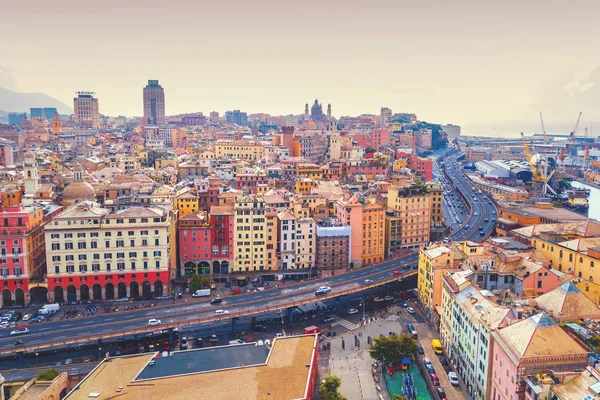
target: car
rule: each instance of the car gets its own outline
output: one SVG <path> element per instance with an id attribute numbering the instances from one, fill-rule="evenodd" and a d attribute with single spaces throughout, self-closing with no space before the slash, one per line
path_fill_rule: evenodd
<path id="1" fill-rule="evenodd" d="M 172 299 L 172 297 L 168 295 L 162 295 L 158 297 L 157 296 L 157 300 L 168 300 Z"/>
<path id="2" fill-rule="evenodd" d="M 423 355 L 424 354 L 424 350 L 421 344 L 417 344 L 417 352 L 419 355 Z"/>
<path id="3" fill-rule="evenodd" d="M 453 386 L 457 386 L 459 385 L 459 381 L 458 376 L 456 372 L 451 371 L 451 372 L 448 373 L 448 377 L 450 382 Z"/>
<path id="4" fill-rule="evenodd" d="M 220 315 L 229 314 L 229 312 L 230 311 L 221 309 L 219 310 L 215 310 L 214 313 L 216 315 Z"/>
<path id="5" fill-rule="evenodd" d="M 435 376 L 436 372 L 432 366 L 430 366 L 426 368 L 428 373 L 430 374 L 434 374 Z"/>
<path id="6" fill-rule="evenodd" d="M 410 264 L 406 264 L 401 268 L 405 270 L 410 270 L 412 268 Z"/>
<path id="7" fill-rule="evenodd" d="M 372 284 L 373 282 L 374 281 L 370 279 L 366 279 L 362 282 L 365 284 Z"/>
<path id="8" fill-rule="evenodd" d="M 31 319 L 32 318 L 32 314 L 25 314 L 27 315 L 23 316 L 23 321 L 27 321 Z"/>
<path id="9" fill-rule="evenodd" d="M 222 303 L 222 299 L 218 297 L 217 298 L 213 298 L 210 302 L 211 305 L 215 305 L 220 304 Z"/>
<path id="10" fill-rule="evenodd" d="M 129 302 L 130 298 L 129 300 L 129 297 L 122 297 L 120 298 L 115 302 L 121 303 L 122 302 Z"/>
<path id="11" fill-rule="evenodd" d="M 322 321 L 324 323 L 330 323 L 335 321 L 335 318 L 331 316 L 329 316 L 322 318 L 321 322 Z"/>
<path id="12" fill-rule="evenodd" d="M 384 297 L 385 302 L 386 301 L 393 301 L 394 299 L 394 297 L 392 296 L 388 296 L 390 295 Z"/>
<path id="13" fill-rule="evenodd" d="M 188 339 L 187 341 L 186 337 L 182 337 L 180 341 L 180 350 L 187 350 L 189 346 Z"/>
<path id="14" fill-rule="evenodd" d="M 218 343 L 219 341 L 218 337 L 214 334 L 210 336 L 209 342 L 212 343 Z"/>
<path id="15" fill-rule="evenodd" d="M 149 319 L 148 322 L 148 326 L 156 326 L 161 324 L 161 321 L 158 319 Z"/>
<path id="16" fill-rule="evenodd" d="M 442 357 L 439 358 L 440 364 L 443 366 L 448 365 L 448 361 L 447 358 L 442 356 Z"/>
<path id="17" fill-rule="evenodd" d="M 280 332 L 278 332 L 277 334 L 276 332 L 275 338 L 282 338 L 286 336 L 284 333 Z"/>
<path id="18" fill-rule="evenodd" d="M 430 374 L 430 377 L 434 386 L 440 386 L 440 382 L 439 379 L 436 374 Z"/>
<path id="19" fill-rule="evenodd" d="M 196 347 L 203 347 L 204 343 L 203 339 L 200 337 L 198 338 L 196 338 Z"/>
<path id="20" fill-rule="evenodd" d="M 418 269 L 418 264 L 413 264 L 412 268 L 413 270 Z"/>
<path id="21" fill-rule="evenodd" d="M 43 316 L 38 316 L 29 320 L 30 325 L 31 324 L 40 323 L 45 321 L 45 317 Z"/>
<path id="22" fill-rule="evenodd" d="M 425 358 L 424 357 L 423 362 L 426 368 L 432 367 L 432 363 L 429 358 Z"/>
<path id="23" fill-rule="evenodd" d="M 256 332 L 263 332 L 267 330 L 267 327 L 263 325 L 258 324 L 254 326 L 253 329 Z"/>
<path id="24" fill-rule="evenodd" d="M 414 314 L 415 312 L 414 308 L 410 307 L 407 307 L 406 309 L 409 314 Z"/>
<path id="25" fill-rule="evenodd" d="M 409 306 L 407 302 L 406 301 L 402 301 L 401 306 L 404 308 L 408 308 Z"/>
<path id="26" fill-rule="evenodd" d="M 351 315 L 357 314 L 359 311 L 356 309 L 352 308 L 348 310 L 348 314 Z"/>
<path id="27" fill-rule="evenodd" d="M 315 295 L 321 295 L 329 293 L 332 291 L 332 288 L 327 286 L 321 286 L 315 291 Z"/>
<path id="28" fill-rule="evenodd" d="M 29 333 L 29 329 L 26 327 L 22 326 L 10 332 L 10 336 L 16 336 L 25 334 Z"/>
<path id="29" fill-rule="evenodd" d="M 446 394 L 443 388 L 442 387 L 438 387 L 436 390 L 438 395 L 440 399 L 444 399 L 447 398 Z"/>
<path id="30" fill-rule="evenodd" d="M 474 212 L 474 216 L 478 216 L 478 212 Z"/>
<path id="31" fill-rule="evenodd" d="M 394 276 L 398 276 L 401 275 L 401 272 L 397 270 L 394 270 L 393 273 Z"/>
<path id="32" fill-rule="evenodd" d="M 379 297 L 374 297 L 373 300 L 375 302 L 383 302 L 384 300 L 383 298 Z"/>

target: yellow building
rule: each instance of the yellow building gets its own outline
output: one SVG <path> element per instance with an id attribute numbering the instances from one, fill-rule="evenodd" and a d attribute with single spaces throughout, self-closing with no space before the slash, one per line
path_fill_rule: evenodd
<path id="1" fill-rule="evenodd" d="M 308 178 L 298 177 L 297 179 L 296 177 L 295 188 L 295 193 L 300 194 L 309 194 L 311 193 L 311 189 L 316 186 L 316 183 L 314 179 L 310 178 Z"/>
<path id="2" fill-rule="evenodd" d="M 443 206 L 442 208 L 443 200 L 443 190 L 439 184 L 432 182 L 428 182 L 426 185 L 431 196 L 431 218 L 433 225 L 440 226 L 443 224 Z"/>
<path id="3" fill-rule="evenodd" d="M 405 158 L 401 158 L 393 162 L 393 171 L 397 172 L 405 168 L 407 168 L 407 159 Z"/>
<path id="4" fill-rule="evenodd" d="M 175 207 L 178 211 L 179 218 L 191 213 L 195 212 L 199 210 L 199 200 L 196 194 L 192 192 L 188 191 L 175 198 Z"/>
<path id="5" fill-rule="evenodd" d="M 365 204 L 362 209 L 362 219 L 363 225 L 362 236 L 362 261 L 363 265 L 367 265 L 382 262 L 385 256 L 384 236 L 385 231 L 384 227 L 385 213 L 384 207 L 374 202 L 374 200 L 369 204 Z"/>
<path id="6" fill-rule="evenodd" d="M 419 251 L 418 274 L 418 294 L 421 304 L 432 313 L 436 307 L 441 306 L 442 302 L 443 276 L 444 271 L 454 268 L 454 254 L 452 248 L 441 245 L 434 245 L 427 248 L 423 248 Z"/>
<path id="7" fill-rule="evenodd" d="M 254 141 L 240 140 L 231 140 L 221 139 L 223 140 L 217 140 L 215 147 L 216 159 L 227 158 L 235 158 L 250 161 L 257 161 L 263 158 L 265 153 L 264 146 L 258 142 Z"/>
<path id="8" fill-rule="evenodd" d="M 234 252 L 235 256 L 233 268 L 234 272 L 245 273 L 272 271 L 277 270 L 277 216 L 276 212 L 267 211 L 263 197 L 254 195 L 237 196 L 234 207 L 235 216 L 234 231 Z"/>
<path id="9" fill-rule="evenodd" d="M 297 177 L 310 178 L 316 180 L 322 179 L 322 168 L 316 164 L 297 164 Z"/>
<path id="10" fill-rule="evenodd" d="M 417 248 L 428 243 L 430 239 L 432 220 L 432 200 L 434 196 L 425 186 L 419 185 L 410 185 L 412 186 L 400 187 L 395 186 L 389 188 L 387 200 L 387 210 L 385 220 L 385 230 L 386 234 L 385 243 L 387 256 L 391 256 L 393 252 L 403 249 L 410 248 Z M 437 200 L 437 192 L 435 196 Z"/>

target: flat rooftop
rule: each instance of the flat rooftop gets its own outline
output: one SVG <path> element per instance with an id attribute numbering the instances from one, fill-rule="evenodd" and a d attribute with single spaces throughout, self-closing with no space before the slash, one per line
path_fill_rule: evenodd
<path id="1" fill-rule="evenodd" d="M 143 400 L 163 398 L 176 399 L 184 398 L 224 400 L 239 398 L 250 399 L 304 399 L 309 381 L 315 377 L 310 375 L 312 370 L 316 369 L 317 335 L 302 335 L 275 339 L 271 349 L 253 344 L 226 346 L 176 352 L 166 357 L 158 357 L 156 353 L 110 358 L 106 359 L 79 384 L 65 399 L 78 400 L 122 398 L 137 400 Z M 154 365 L 148 365 L 154 359 Z"/>

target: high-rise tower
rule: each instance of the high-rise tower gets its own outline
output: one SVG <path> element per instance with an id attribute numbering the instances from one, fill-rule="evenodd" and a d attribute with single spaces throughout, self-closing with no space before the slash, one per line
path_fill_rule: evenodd
<path id="1" fill-rule="evenodd" d="M 309 106 L 307 102 L 305 105 L 305 112 L 304 112 L 306 117 L 310 116 L 309 115 Z"/>
<path id="2" fill-rule="evenodd" d="M 98 128 L 100 123 L 99 114 L 99 108 L 98 99 L 94 97 L 95 92 L 83 91 L 79 91 L 74 99 L 74 106 L 75 122 L 81 126 L 87 126 L 95 128 Z"/>
<path id="3" fill-rule="evenodd" d="M 144 118 L 147 118 L 148 122 L 153 125 L 163 125 L 165 122 L 165 107 L 164 90 L 157 80 L 148 80 L 148 84 L 143 88 L 143 98 Z"/>
<path id="4" fill-rule="evenodd" d="M 330 118 L 331 118 L 331 105 L 329 102 L 327 109 L 327 117 Z"/>

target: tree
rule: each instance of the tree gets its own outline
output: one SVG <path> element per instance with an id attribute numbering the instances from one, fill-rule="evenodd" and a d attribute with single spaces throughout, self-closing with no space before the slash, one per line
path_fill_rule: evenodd
<path id="1" fill-rule="evenodd" d="M 55 369 L 48 369 L 46 370 L 40 371 L 37 375 L 37 379 L 40 380 L 47 381 L 51 381 L 55 379 L 59 374 L 60 376 L 60 371 L 59 371 Z"/>
<path id="2" fill-rule="evenodd" d="M 210 288 L 210 284 L 211 282 L 209 277 L 201 277 L 203 276 L 197 274 L 193 274 L 191 279 L 190 288 L 191 292 L 194 292 L 200 289 L 206 288 Z"/>
<path id="3" fill-rule="evenodd" d="M 392 400 L 408 400 L 408 397 L 397 394 L 394 394 Z"/>
<path id="4" fill-rule="evenodd" d="M 379 361 L 383 361 L 383 359 L 390 363 L 412 354 L 417 351 L 417 344 L 410 334 L 402 334 L 400 335 L 396 335 L 385 337 L 374 338 L 373 343 L 369 350 L 370 356 Z"/>
<path id="5" fill-rule="evenodd" d="M 336 376 L 327 376 L 320 387 L 320 398 L 323 400 L 347 400 L 347 398 L 341 395 L 338 390 L 341 384 L 341 379 Z"/>

